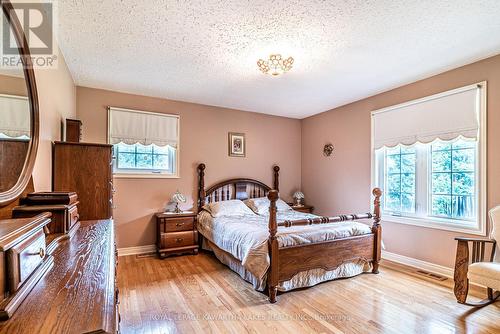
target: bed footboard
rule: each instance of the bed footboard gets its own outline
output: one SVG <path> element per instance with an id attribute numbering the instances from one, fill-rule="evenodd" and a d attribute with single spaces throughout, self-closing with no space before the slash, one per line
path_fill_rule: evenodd
<path id="1" fill-rule="evenodd" d="M 372 272 L 377 274 L 381 255 L 380 198 L 383 192 L 378 187 L 372 190 L 374 197 L 374 213 L 344 215 L 333 217 L 319 217 L 311 219 L 304 219 L 277 223 L 276 212 L 276 202 L 279 196 L 277 191 L 272 190 L 267 194 L 270 201 L 269 220 L 269 237 L 268 241 L 269 247 L 270 263 L 267 278 L 269 301 L 275 304 L 277 295 L 277 287 L 279 283 L 290 279 L 299 272 L 317 268 L 332 270 L 345 262 L 361 259 L 372 262 Z M 318 243 L 309 244 L 292 247 L 280 248 L 276 235 L 279 227 L 287 228 L 292 226 L 321 224 L 362 219 L 372 218 L 373 222 L 370 234 Z"/>

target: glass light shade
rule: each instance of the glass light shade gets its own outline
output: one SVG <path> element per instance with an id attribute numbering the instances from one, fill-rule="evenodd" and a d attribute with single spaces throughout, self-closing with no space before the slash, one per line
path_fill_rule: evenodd
<path id="1" fill-rule="evenodd" d="M 297 191 L 293 194 L 293 198 L 296 199 L 304 199 L 304 197 L 305 197 L 303 193 L 299 191 Z"/>
<path id="2" fill-rule="evenodd" d="M 186 197 L 177 190 L 172 197 L 172 201 L 175 203 L 176 203 L 175 211 L 173 212 L 177 213 L 181 213 L 182 212 L 179 208 L 179 203 L 186 203 L 187 201 Z"/>
<path id="3" fill-rule="evenodd" d="M 265 74 L 270 74 L 274 76 L 278 76 L 279 75 L 289 71 L 292 68 L 294 60 L 291 56 L 285 59 L 279 54 L 271 54 L 268 60 L 259 59 L 257 62 L 259 69 Z"/>
<path id="4" fill-rule="evenodd" d="M 185 196 L 178 191 L 176 191 L 172 197 L 172 201 L 176 203 L 186 203 L 187 200 Z"/>

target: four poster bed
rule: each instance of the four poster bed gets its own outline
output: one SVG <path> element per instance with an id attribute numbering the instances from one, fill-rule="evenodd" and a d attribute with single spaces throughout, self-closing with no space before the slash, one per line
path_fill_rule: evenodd
<path id="1" fill-rule="evenodd" d="M 197 225 L 203 248 L 213 251 L 216 257 L 246 280 L 252 283 L 257 290 L 268 290 L 269 301 L 275 304 L 278 291 L 288 291 L 293 289 L 311 286 L 321 282 L 338 278 L 351 277 L 364 272 L 378 273 L 381 250 L 380 202 L 381 190 L 377 188 L 373 189 L 374 201 L 374 213 L 342 215 L 335 217 L 322 217 L 294 211 L 279 199 L 279 166 L 273 166 L 273 188 L 257 180 L 246 178 L 227 179 L 205 189 L 205 164 L 198 164 L 198 220 Z M 370 227 L 354 220 L 374 219 Z"/>

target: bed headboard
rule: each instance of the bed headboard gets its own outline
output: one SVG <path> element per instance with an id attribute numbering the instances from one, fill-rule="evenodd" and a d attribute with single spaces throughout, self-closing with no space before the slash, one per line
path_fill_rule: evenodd
<path id="1" fill-rule="evenodd" d="M 250 198 L 254 198 L 266 196 L 268 192 L 272 189 L 279 191 L 279 166 L 274 166 L 273 169 L 273 188 L 272 188 L 260 181 L 249 178 L 240 178 L 228 179 L 217 183 L 206 189 L 204 179 L 206 166 L 202 162 L 198 166 L 198 212 L 207 203 L 235 199 L 244 200 Z"/>

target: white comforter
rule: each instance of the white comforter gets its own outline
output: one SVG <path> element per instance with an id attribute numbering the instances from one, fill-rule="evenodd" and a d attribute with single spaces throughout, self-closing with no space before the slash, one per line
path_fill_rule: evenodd
<path id="1" fill-rule="evenodd" d="M 269 257 L 267 241 L 269 236 L 268 227 L 269 217 L 254 214 L 239 216 L 224 216 L 213 218 L 209 212 L 202 210 L 198 216 L 198 231 L 205 237 L 221 249 L 229 253 L 241 262 L 245 269 L 259 279 L 263 279 L 269 266 Z M 335 223 L 288 227 L 278 227 L 277 239 L 280 247 L 291 246 L 331 240 L 371 233 L 370 227 L 364 224 L 356 222 L 341 222 Z M 277 216 L 278 222 L 286 220 L 293 220 L 316 217 L 315 215 L 302 213 L 292 210 L 284 212 L 278 212 Z"/>

